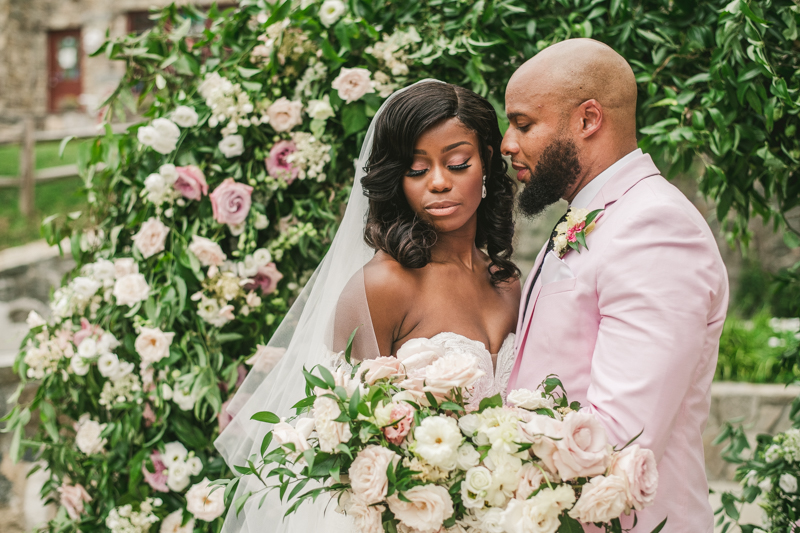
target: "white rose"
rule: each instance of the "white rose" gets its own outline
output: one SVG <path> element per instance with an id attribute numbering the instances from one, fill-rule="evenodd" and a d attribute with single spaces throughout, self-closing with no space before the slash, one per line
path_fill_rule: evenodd
<path id="1" fill-rule="evenodd" d="M 140 332 L 135 341 L 134 347 L 144 363 L 156 363 L 169 355 L 169 349 L 174 337 L 175 333 L 164 333 L 158 328 L 141 327 Z"/>
<path id="2" fill-rule="evenodd" d="M 127 305 L 132 306 L 148 298 L 150 289 L 143 274 L 129 274 L 118 279 L 115 283 L 113 292 L 117 305 Z"/>
<path id="3" fill-rule="evenodd" d="M 492 485 L 492 474 L 488 469 L 482 466 L 477 466 L 467 470 L 465 479 L 462 483 L 461 491 L 465 506 L 472 508 L 482 508 L 489 490 Z"/>
<path id="4" fill-rule="evenodd" d="M 311 448 L 307 440 L 314 429 L 314 421 L 309 418 L 302 418 L 297 421 L 296 427 L 285 422 L 283 418 L 279 423 L 274 425 L 273 430 L 274 439 L 275 443 L 282 447 L 285 444 L 294 444 L 294 453 L 290 454 L 292 460 L 296 459 L 299 454 Z"/>
<path id="5" fill-rule="evenodd" d="M 259 230 L 267 228 L 269 224 L 269 221 L 265 214 L 259 213 L 255 213 L 255 219 L 253 223 L 254 227 Z"/>
<path id="6" fill-rule="evenodd" d="M 102 287 L 102 283 L 87 277 L 77 277 L 72 280 L 71 285 L 74 291 L 80 296 L 85 299 L 91 298 Z"/>
<path id="7" fill-rule="evenodd" d="M 198 475 L 202 472 L 203 466 L 201 459 L 196 456 L 192 456 L 186 463 L 192 476 Z"/>
<path id="8" fill-rule="evenodd" d="M 167 468 L 171 467 L 175 464 L 184 462 L 188 455 L 188 451 L 183 444 L 177 441 L 176 441 L 165 444 L 165 450 L 161 457 L 162 461 Z"/>
<path id="9" fill-rule="evenodd" d="M 181 462 L 177 462 L 168 468 L 168 477 L 167 484 L 170 489 L 175 492 L 181 492 L 190 484 L 190 472 L 186 463 Z"/>
<path id="10" fill-rule="evenodd" d="M 183 519 L 183 511 L 179 509 L 179 510 L 173 512 L 166 516 L 163 520 L 160 528 L 159 533 L 193 533 L 195 525 L 195 519 L 191 518 L 185 525 L 182 525 Z"/>
<path id="11" fill-rule="evenodd" d="M 414 487 L 402 493 L 408 501 L 403 501 L 395 493 L 386 500 L 390 509 L 397 519 L 406 526 L 417 529 L 421 533 L 434 533 L 439 531 L 444 521 L 451 517 L 454 513 L 452 500 L 446 488 L 436 485 L 423 485 Z"/>
<path id="12" fill-rule="evenodd" d="M 103 354 L 111 351 L 118 347 L 120 343 L 113 334 L 106 332 L 101 337 L 97 345 L 97 353 Z"/>
<path id="13" fill-rule="evenodd" d="M 48 323 L 34 310 L 30 311 L 26 320 L 26 324 L 27 324 L 29 328 L 34 328 L 46 325 Z"/>
<path id="14" fill-rule="evenodd" d="M 386 497 L 388 486 L 387 467 L 394 461 L 400 459 L 395 452 L 381 446 L 371 445 L 360 451 L 348 470 L 353 493 L 360 499 L 369 505 L 380 502 Z"/>
<path id="15" fill-rule="evenodd" d="M 95 357 L 98 352 L 98 348 L 97 343 L 92 337 L 87 337 L 81 341 L 77 351 L 78 355 L 86 359 L 90 359 Z"/>
<path id="16" fill-rule="evenodd" d="M 168 154 L 175 150 L 177 142 L 180 137 L 180 131 L 176 124 L 170 120 L 165 118 L 159 118 L 152 121 L 152 126 L 156 134 L 151 146 L 154 150 L 164 155 Z"/>
<path id="17" fill-rule="evenodd" d="M 788 473 L 780 475 L 779 484 L 781 490 L 787 493 L 795 493 L 798 487 L 798 483 L 797 478 L 792 475 Z"/>
<path id="18" fill-rule="evenodd" d="M 480 415 L 474 414 L 468 414 L 463 416 L 458 420 L 458 424 L 463 433 L 468 437 L 473 437 L 478 430 L 482 423 Z"/>
<path id="19" fill-rule="evenodd" d="M 555 533 L 560 525 L 559 516 L 562 510 L 538 495 L 526 500 L 511 499 L 504 511 L 500 523 L 506 533 Z"/>
<path id="20" fill-rule="evenodd" d="M 301 101 L 290 101 L 285 97 L 281 97 L 269 106 L 267 110 L 267 114 L 269 118 L 269 123 L 276 132 L 284 132 L 289 131 L 302 123 L 302 118 L 301 114 L 303 106 Z"/>
<path id="21" fill-rule="evenodd" d="M 579 477 L 588 477 L 604 473 L 609 459 L 607 434 L 605 429 L 593 414 L 582 412 L 571 412 L 564 417 L 561 427 L 563 438 L 555 443 L 558 453 L 553 455 L 553 461 L 558 472 L 565 481 Z"/>
<path id="22" fill-rule="evenodd" d="M 332 83 L 332 88 L 337 90 L 340 97 L 347 103 L 358 100 L 366 94 L 374 92 L 370 78 L 370 72 L 362 68 L 342 68 L 338 76 Z"/>
<path id="23" fill-rule="evenodd" d="M 617 475 L 604 476 L 600 475 L 591 479 L 588 483 L 583 486 L 581 497 L 569 513 L 570 517 L 585 523 L 604 523 L 620 516 L 627 509 L 627 480 Z"/>
<path id="24" fill-rule="evenodd" d="M 117 279 L 127 276 L 131 274 L 139 274 L 138 265 L 133 258 L 119 258 L 114 261 L 114 277 Z"/>
<path id="25" fill-rule="evenodd" d="M 180 127 L 188 128 L 197 125 L 198 121 L 198 115 L 194 108 L 182 105 L 174 110 L 171 115 L 173 121 Z"/>
<path id="26" fill-rule="evenodd" d="M 258 272 L 259 266 L 257 265 L 253 255 L 247 254 L 241 262 L 237 263 L 239 276 L 243 278 L 251 278 L 255 276 Z"/>
<path id="27" fill-rule="evenodd" d="M 224 494 L 224 490 L 221 486 L 212 492 L 212 487 L 209 486 L 209 480 L 205 478 L 200 483 L 196 484 L 186 493 L 187 505 L 187 510 L 193 514 L 198 519 L 210 522 L 221 516 L 225 512 Z"/>
<path id="28" fill-rule="evenodd" d="M 767 478 L 763 479 L 758 485 L 760 489 L 764 492 L 769 492 L 772 490 L 773 486 L 771 479 Z"/>
<path id="29" fill-rule="evenodd" d="M 424 419 L 414 431 L 414 437 L 416 441 L 415 453 L 430 464 L 449 471 L 455 468 L 458 456 L 458 450 L 462 441 L 462 436 L 457 423 L 453 418 L 442 416 L 432 416 Z"/>
<path id="30" fill-rule="evenodd" d="M 329 27 L 335 23 L 344 13 L 346 8 L 344 3 L 340 0 L 325 0 L 322 4 L 319 11 L 320 21 L 324 26 Z"/>
<path id="31" fill-rule="evenodd" d="M 108 440 L 100 437 L 107 424 L 101 424 L 88 418 L 85 414 L 78 423 L 75 440 L 76 445 L 81 452 L 88 455 L 104 452 L 103 449 Z"/>
<path id="32" fill-rule="evenodd" d="M 397 352 L 397 359 L 402 362 L 407 371 L 418 369 L 422 369 L 430 365 L 445 354 L 444 348 L 425 338 L 419 338 L 407 341 Z"/>
<path id="33" fill-rule="evenodd" d="M 241 155 L 244 151 L 244 147 L 243 136 L 236 134 L 238 135 L 231 135 L 224 138 L 218 144 L 220 150 L 226 158 L 232 158 Z"/>
<path id="34" fill-rule="evenodd" d="M 151 126 L 144 126 L 139 128 L 137 132 L 137 138 L 141 144 L 149 147 L 153 145 L 158 139 L 158 134 L 155 129 Z"/>
<path id="35" fill-rule="evenodd" d="M 209 239 L 194 235 L 191 243 L 188 248 L 191 253 L 195 255 L 203 266 L 220 266 L 227 258 L 225 254 L 217 243 Z"/>
<path id="36" fill-rule="evenodd" d="M 253 253 L 253 257 L 257 266 L 260 267 L 265 266 L 271 262 L 272 262 L 272 257 L 270 252 L 266 249 L 260 248 Z"/>
<path id="37" fill-rule="evenodd" d="M 104 353 L 97 361 L 98 369 L 103 377 L 110 378 L 118 373 L 120 369 L 120 362 L 116 354 L 112 353 Z"/>
<path id="38" fill-rule="evenodd" d="M 313 120 L 325 120 L 335 115 L 334 111 L 330 103 L 328 95 L 325 95 L 322 100 L 311 100 L 308 104 L 307 113 Z"/>
<path id="39" fill-rule="evenodd" d="M 504 533 L 504 529 L 501 523 L 503 518 L 503 509 L 495 507 L 476 512 L 480 527 L 482 532 L 489 533 Z"/>
<path id="40" fill-rule="evenodd" d="M 179 176 L 176 168 L 174 164 L 164 164 L 159 167 L 159 173 L 163 178 L 167 185 L 173 185 Z"/>
<path id="41" fill-rule="evenodd" d="M 462 470 L 467 470 L 478 465 L 480 461 L 480 454 L 470 443 L 466 443 L 458 448 L 457 463 L 458 468 Z"/>
<path id="42" fill-rule="evenodd" d="M 542 393 L 531 391 L 527 389 L 517 389 L 510 392 L 507 397 L 507 402 L 510 404 L 520 408 L 532 411 L 543 408 L 552 409 L 554 406 L 554 401 L 550 398 L 545 398 Z"/>
<path id="43" fill-rule="evenodd" d="M 172 400 L 178 405 L 181 410 L 186 411 L 190 411 L 194 406 L 196 399 L 194 395 L 190 393 L 185 392 L 183 388 L 179 387 L 175 387 L 173 394 Z"/>
<path id="44" fill-rule="evenodd" d="M 144 258 L 148 258 L 164 250 L 166 238 L 169 233 L 169 228 L 162 223 L 158 218 L 150 217 L 142 226 L 139 232 L 135 234 L 133 240 L 134 244 L 140 251 Z"/>
<path id="45" fill-rule="evenodd" d="M 329 453 L 333 452 L 338 444 L 348 441 L 352 436 L 350 429 L 348 424 L 334 421 L 341 413 L 338 403 L 333 399 L 325 397 L 317 397 L 314 403 L 313 413 L 319 445 L 321 450 Z"/>
<path id="46" fill-rule="evenodd" d="M 474 384 L 485 373 L 478 368 L 478 359 L 468 353 L 453 353 L 437 360 L 426 368 L 424 391 L 442 395 L 446 394 L 455 388 L 466 388 Z"/>
<path id="47" fill-rule="evenodd" d="M 71 359 L 70 366 L 75 375 L 84 376 L 89 373 L 90 367 L 90 363 L 80 356 L 76 356 Z"/>

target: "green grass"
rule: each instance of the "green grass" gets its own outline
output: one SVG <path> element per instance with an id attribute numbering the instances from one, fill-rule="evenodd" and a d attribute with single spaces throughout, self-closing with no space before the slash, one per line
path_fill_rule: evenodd
<path id="1" fill-rule="evenodd" d="M 35 190 L 35 203 L 36 215 L 30 220 L 26 220 L 19 211 L 19 189 L 15 187 L 0 188 L 0 249 L 16 246 L 41 238 L 40 225 L 42 219 L 54 213 L 64 213 L 80 210 L 85 206 L 85 198 L 77 193 L 81 186 L 81 180 L 77 177 L 37 183 Z M 37 143 L 35 159 L 37 169 L 72 164 L 76 162 L 80 141 L 74 141 L 67 144 L 63 158 L 58 157 L 60 141 Z M 19 170 L 19 145 L 1 145 L 0 150 L 0 176 L 16 176 Z"/>
<path id="2" fill-rule="evenodd" d="M 59 158 L 58 154 L 60 142 L 56 141 L 37 143 L 35 151 L 35 157 L 36 169 L 40 169 L 77 163 L 76 162 L 80 141 L 73 140 L 66 145 L 63 158 Z M 17 176 L 19 169 L 19 144 L 11 145 L 0 145 L 0 176 Z"/>

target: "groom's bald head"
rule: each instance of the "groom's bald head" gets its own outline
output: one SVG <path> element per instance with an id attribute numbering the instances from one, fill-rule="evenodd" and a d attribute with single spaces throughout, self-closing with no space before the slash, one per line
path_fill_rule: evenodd
<path id="1" fill-rule="evenodd" d="M 503 153 L 511 156 L 513 167 L 519 171 L 518 178 L 527 184 L 520 201 L 523 212 L 535 214 L 560 198 L 572 201 L 577 192 L 603 170 L 637 147 L 635 118 L 637 89 L 633 71 L 624 58 L 607 45 L 590 39 L 571 39 L 548 47 L 522 65 L 512 76 L 506 90 L 506 109 L 510 124 L 502 145 Z"/>

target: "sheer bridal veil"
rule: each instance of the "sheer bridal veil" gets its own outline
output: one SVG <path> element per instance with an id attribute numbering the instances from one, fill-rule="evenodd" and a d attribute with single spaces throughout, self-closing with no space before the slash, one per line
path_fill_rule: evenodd
<path id="1" fill-rule="evenodd" d="M 271 426 L 250 420 L 252 415 L 261 411 L 269 411 L 283 417 L 293 416 L 292 406 L 304 397 L 305 383 L 301 370 L 330 362 L 329 349 L 341 350 L 344 346 L 334 346 L 334 320 L 340 295 L 347 289 L 349 309 L 338 308 L 339 313 L 348 314 L 348 321 L 360 325 L 355 354 L 379 355 L 367 305 L 362 272 L 362 268 L 375 254 L 365 243 L 363 237 L 368 206 L 361 184 L 370 155 L 376 121 L 388 103 L 407 88 L 396 92 L 387 99 L 373 119 L 364 140 L 356 166 L 355 178 L 345 215 L 328 252 L 269 342 L 265 357 L 255 364 L 228 407 L 233 419 L 217 439 L 215 445 L 231 469 L 237 465 L 245 465 L 249 456 L 259 452 L 262 439 Z M 237 517 L 232 509 L 226 518 L 223 529 L 225 533 L 241 532 L 246 533 L 298 532 L 348 530 L 346 519 L 334 512 L 327 496 L 323 494 L 314 504 L 304 503 L 296 513 L 284 519 L 283 515 L 288 505 L 280 504 L 276 490 L 272 491 L 260 509 L 261 496 L 252 498 Z M 243 480 L 238 487 L 236 497 L 259 488 L 260 483 L 248 484 Z M 270 371 L 268 358 L 285 351 Z M 418 83 L 438 80 L 424 80 Z"/>

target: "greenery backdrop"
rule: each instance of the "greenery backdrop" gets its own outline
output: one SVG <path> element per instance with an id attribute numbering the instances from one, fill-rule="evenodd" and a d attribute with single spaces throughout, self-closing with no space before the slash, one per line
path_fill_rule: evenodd
<path id="1" fill-rule="evenodd" d="M 798 6 L 790 0 L 713 2 L 678 0 L 511 0 L 285 1 L 243 0 L 238 8 L 223 11 L 170 6 L 158 14 L 158 29 L 111 41 L 96 52 L 126 63 L 126 74 L 107 104 L 107 118 L 140 112 L 146 120 L 122 135 L 106 134 L 80 148 L 78 158 L 89 207 L 80 216 L 47 218 L 43 231 L 53 243 L 68 235 L 77 266 L 54 297 L 54 318 L 42 325 L 37 319 L 15 365 L 23 381 L 39 384 L 33 402 L 14 407 L 5 429 L 14 432 L 13 456 L 30 447 L 46 461 L 50 477 L 43 494 L 62 504 L 49 529 L 55 531 L 147 531 L 153 523 L 163 531 L 220 530 L 221 518 L 197 510 L 197 500 L 207 494 L 203 479 L 230 475 L 211 444 L 226 419 L 218 414 L 250 363 L 268 364 L 261 349 L 330 242 L 353 176 L 353 163 L 370 118 L 391 91 L 427 76 L 467 86 L 489 98 L 504 123 L 503 90 L 515 68 L 542 48 L 569 37 L 591 37 L 608 43 L 631 62 L 639 85 L 640 146 L 655 156 L 667 176 L 686 171 L 694 161 L 702 161 L 701 190 L 716 202 L 718 216 L 731 239 L 747 239 L 747 219 L 759 215 L 783 231 L 790 246 L 800 245 L 797 230 L 786 225 L 785 213 L 800 202 L 798 115 L 799 87 Z M 23 429 L 33 415 L 43 422 L 35 435 L 25 436 Z M 785 275 L 786 284 L 800 284 L 797 266 Z M 203 248 L 191 248 L 197 237 L 207 238 Z M 231 211 L 220 216 L 219 209 L 225 198 Z"/>

